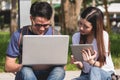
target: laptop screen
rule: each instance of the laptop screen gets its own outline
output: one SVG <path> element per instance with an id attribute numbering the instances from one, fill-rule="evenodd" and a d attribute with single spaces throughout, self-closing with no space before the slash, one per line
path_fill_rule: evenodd
<path id="1" fill-rule="evenodd" d="M 50 64 L 54 65 L 55 63 L 55 65 L 66 64 L 67 62 L 68 51 L 69 41 L 69 36 L 67 35 L 24 35 L 23 38 L 23 47 L 22 62 L 23 65 L 27 65 L 42 64 Z"/>

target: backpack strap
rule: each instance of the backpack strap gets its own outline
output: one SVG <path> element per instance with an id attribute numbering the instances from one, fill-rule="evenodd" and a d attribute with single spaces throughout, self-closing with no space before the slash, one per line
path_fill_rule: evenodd
<path id="1" fill-rule="evenodd" d="M 28 30 L 29 28 L 30 27 L 26 26 L 24 27 L 20 30 L 20 34 L 18 42 L 18 46 L 19 48 L 22 43 L 23 35 L 27 35 L 28 34 Z"/>
<path id="2" fill-rule="evenodd" d="M 22 43 L 22 41 L 23 35 L 27 35 L 29 31 L 29 27 L 27 26 L 26 26 L 21 29 L 19 38 L 18 43 L 18 48 Z M 52 27 L 52 34 L 55 35 L 60 35 L 61 33 Z"/>
<path id="3" fill-rule="evenodd" d="M 24 27 L 20 30 L 20 34 L 18 42 L 19 51 L 20 55 L 18 56 L 19 62 L 20 64 L 22 61 L 22 45 L 23 39 L 23 35 L 27 35 L 28 33 L 29 28 L 30 27 L 26 26 Z"/>
<path id="4" fill-rule="evenodd" d="M 22 36 L 22 30 L 24 29 L 21 29 L 19 38 L 18 42 L 18 46 L 19 48 L 20 44 Z"/>

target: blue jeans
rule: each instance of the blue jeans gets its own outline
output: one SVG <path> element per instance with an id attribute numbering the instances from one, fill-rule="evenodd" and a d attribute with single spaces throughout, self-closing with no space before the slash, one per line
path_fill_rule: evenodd
<path id="1" fill-rule="evenodd" d="M 18 72 L 17 73 L 15 79 L 16 80 L 63 80 L 65 76 L 65 69 L 64 71 L 63 67 L 59 66 L 55 66 L 57 67 L 54 67 L 48 70 L 39 70 L 35 71 L 30 67 L 24 67 Z"/>
<path id="2" fill-rule="evenodd" d="M 113 72 L 112 71 L 108 72 L 105 71 L 100 68 L 96 67 L 92 67 L 89 73 L 86 73 L 82 72 L 80 76 L 80 77 L 73 79 L 74 80 L 111 80 L 111 75 Z"/>

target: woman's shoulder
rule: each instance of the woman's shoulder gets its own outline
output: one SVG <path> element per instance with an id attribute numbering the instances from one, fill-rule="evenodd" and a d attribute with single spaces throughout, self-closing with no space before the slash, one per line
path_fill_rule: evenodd
<path id="1" fill-rule="evenodd" d="M 75 44 L 79 44 L 80 36 L 80 32 L 77 32 L 73 34 L 72 39 L 72 43 Z"/>
<path id="2" fill-rule="evenodd" d="M 73 35 L 73 37 L 80 37 L 80 32 L 75 32 Z"/>

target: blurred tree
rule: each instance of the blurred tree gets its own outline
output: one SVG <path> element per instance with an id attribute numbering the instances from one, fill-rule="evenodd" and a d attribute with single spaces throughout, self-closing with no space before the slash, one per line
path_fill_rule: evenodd
<path id="1" fill-rule="evenodd" d="M 111 2 L 109 3 L 115 3 L 113 2 L 117 3 L 120 3 L 120 0 L 108 0 Z"/>
<path id="2" fill-rule="evenodd" d="M 107 4 L 107 0 L 103 0 L 103 4 L 105 7 L 105 14 L 107 21 L 106 28 L 109 33 L 111 30 L 110 20 L 109 15 Z"/>
<path id="3" fill-rule="evenodd" d="M 11 14 L 11 23 L 10 30 L 10 34 L 11 36 L 13 32 L 15 32 L 18 26 L 17 25 L 17 21 L 16 23 L 17 19 L 16 21 L 17 9 L 17 5 L 16 7 L 17 0 L 11 0 L 12 5 Z"/>
<path id="4" fill-rule="evenodd" d="M 80 11 L 83 0 L 61 0 L 62 15 L 62 26 L 61 30 L 63 34 L 72 34 L 76 31 L 77 27 L 78 16 L 79 16 Z"/>
<path id="5" fill-rule="evenodd" d="M 49 0 L 50 4 L 52 6 L 53 10 L 53 12 L 51 20 L 51 24 L 54 28 L 55 24 L 54 19 L 55 14 L 55 10 L 54 10 L 52 1 L 54 0 Z M 49 1 L 47 0 L 45 0 L 47 1 Z"/>
<path id="6" fill-rule="evenodd" d="M 95 6 L 96 4 L 96 0 L 83 0 L 83 9 L 84 9 L 89 6 Z"/>
<path id="7" fill-rule="evenodd" d="M 92 6 L 95 7 L 96 5 L 96 0 L 92 0 Z"/>
<path id="8" fill-rule="evenodd" d="M 48 1 L 48 0 L 31 0 L 32 3 L 36 1 Z M 49 0 L 49 1 L 51 1 Z"/>

